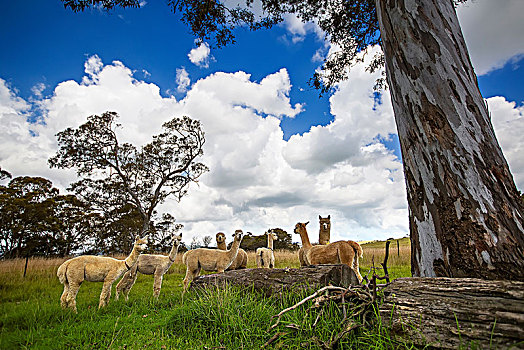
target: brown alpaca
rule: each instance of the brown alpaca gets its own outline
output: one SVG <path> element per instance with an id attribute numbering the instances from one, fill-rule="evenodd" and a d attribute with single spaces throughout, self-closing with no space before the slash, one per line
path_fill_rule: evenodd
<path id="1" fill-rule="evenodd" d="M 339 241 L 331 243 L 328 245 L 311 245 L 307 231 L 306 226 L 309 222 L 304 223 L 297 223 L 295 227 L 294 232 L 300 235 L 302 242 L 302 246 L 299 251 L 299 259 L 302 266 L 321 264 L 338 264 L 340 263 L 348 265 L 355 273 L 360 282 L 362 281 L 362 277 L 359 272 L 358 256 L 362 257 L 362 250 L 358 243 L 351 241 Z"/>
<path id="2" fill-rule="evenodd" d="M 137 234 L 133 249 L 128 257 L 124 260 L 120 260 L 109 257 L 105 257 L 88 255 L 76 257 L 65 261 L 58 269 L 57 273 L 60 283 L 64 284 L 64 290 L 61 299 L 61 304 L 62 308 L 70 307 L 77 313 L 76 302 L 76 296 L 83 281 L 100 282 L 104 281 L 99 303 L 99 308 L 106 306 L 110 298 L 112 285 L 116 279 L 133 267 L 142 251 L 147 247 L 147 236 L 141 239 Z"/>
<path id="3" fill-rule="evenodd" d="M 237 255 L 242 238 L 242 230 L 236 230 L 234 236 L 234 240 L 230 249 L 226 250 L 202 248 L 194 249 L 189 251 L 184 254 L 182 260 L 186 267 L 186 275 L 184 279 L 184 289 L 183 293 L 185 293 L 190 282 L 200 274 L 201 268 L 205 271 L 216 271 L 220 273 L 224 272 L 232 263 L 235 259 Z"/>
<path id="4" fill-rule="evenodd" d="M 327 218 L 322 218 L 319 214 L 319 222 L 320 226 L 319 235 L 319 244 L 324 245 L 325 245 L 329 244 L 330 240 L 330 231 L 331 225 L 330 220 L 330 216 L 329 214 Z"/>
<path id="5" fill-rule="evenodd" d="M 239 248 L 236 259 L 232 262 L 232 264 L 225 270 L 229 270 L 244 269 L 247 267 L 248 257 L 247 253 L 241 248 Z M 227 250 L 226 239 L 226 237 L 224 233 L 220 232 L 216 234 L 217 248 L 221 250 Z"/>
<path id="6" fill-rule="evenodd" d="M 172 246 L 168 256 L 162 255 L 143 254 L 139 256 L 138 261 L 130 270 L 126 272 L 116 287 L 116 298 L 118 301 L 120 293 L 124 294 L 126 300 L 128 300 L 128 295 L 136 280 L 138 272 L 145 275 L 154 275 L 153 296 L 157 298 L 159 297 L 163 279 L 163 276 L 169 269 L 174 262 L 177 255 L 179 245 L 182 238 L 182 234 L 178 235 L 172 234 Z"/>
<path id="7" fill-rule="evenodd" d="M 268 239 L 268 243 L 267 248 L 258 248 L 256 251 L 256 260 L 258 268 L 274 268 L 275 264 L 275 259 L 273 251 L 273 241 L 279 239 L 272 229 L 267 232 Z"/>

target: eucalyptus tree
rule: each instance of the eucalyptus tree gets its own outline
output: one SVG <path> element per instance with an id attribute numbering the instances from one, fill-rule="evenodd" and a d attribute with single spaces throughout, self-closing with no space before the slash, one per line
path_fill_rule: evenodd
<path id="1" fill-rule="evenodd" d="M 412 260 L 412 275 L 417 276 L 440 276 L 524 279 L 524 207 L 494 132 L 486 104 L 481 95 L 454 7 L 460 0 L 260 0 L 264 14 L 259 17 L 251 10 L 254 0 L 246 0 L 246 6 L 228 7 L 222 1 L 168 0 L 167 4 L 202 42 L 212 39 L 219 47 L 234 41 L 234 27 L 245 26 L 254 29 L 269 27 L 281 21 L 285 13 L 293 13 L 304 21 L 315 21 L 326 34 L 326 38 L 341 48 L 326 59 L 321 70 L 313 75 L 312 84 L 326 93 L 340 81 L 347 78 L 348 69 L 360 58 L 359 53 L 367 51 L 368 45 L 381 45 L 383 54 L 374 57 L 368 69 L 373 71 L 385 65 L 386 81 L 390 91 L 401 148 L 408 199 Z M 99 5 L 109 10 L 115 7 L 140 7 L 140 0 L 62 0 L 64 6 L 76 11 Z"/>
<path id="2" fill-rule="evenodd" d="M 59 148 L 55 156 L 49 159 L 50 167 L 75 169 L 80 180 L 69 186 L 77 195 L 99 209 L 111 225 L 126 225 L 133 228 L 132 220 L 139 220 L 140 235 L 151 229 L 151 221 L 156 213 L 155 208 L 169 197 L 179 200 L 186 195 L 190 184 L 197 183 L 199 178 L 208 168 L 197 160 L 203 153 L 205 138 L 200 122 L 187 117 L 175 118 L 163 124 L 161 133 L 154 135 L 152 141 L 138 148 L 132 144 L 119 142 L 116 129 L 122 126 L 116 122 L 119 115 L 114 112 L 106 112 L 101 115 L 93 115 L 88 117 L 85 123 L 76 128 L 68 128 L 57 134 Z M 130 238 L 134 232 L 124 232 Z"/>

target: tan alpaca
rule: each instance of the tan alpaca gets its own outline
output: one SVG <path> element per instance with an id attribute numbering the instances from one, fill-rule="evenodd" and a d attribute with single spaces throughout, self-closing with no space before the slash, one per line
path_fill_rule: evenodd
<path id="1" fill-rule="evenodd" d="M 267 248 L 258 248 L 256 251 L 256 260 L 258 268 L 274 268 L 275 264 L 275 259 L 273 251 L 273 241 L 279 239 L 272 229 L 267 232 L 268 239 L 268 243 Z"/>
<path id="2" fill-rule="evenodd" d="M 200 274 L 201 268 L 205 271 L 216 271 L 220 273 L 224 272 L 231 264 L 235 259 L 237 255 L 242 238 L 242 230 L 236 230 L 234 236 L 234 240 L 230 249 L 226 250 L 202 248 L 194 249 L 189 251 L 184 254 L 182 260 L 186 267 L 186 275 L 184 279 L 184 293 L 185 293 L 190 282 Z"/>
<path id="3" fill-rule="evenodd" d="M 319 244 L 324 245 L 325 245 L 329 244 L 330 240 L 330 231 L 331 225 L 330 220 L 330 216 L 329 214 L 327 218 L 322 218 L 319 214 L 319 222 L 320 226 L 319 235 Z"/>
<path id="4" fill-rule="evenodd" d="M 247 267 L 248 257 L 247 253 L 241 248 L 239 248 L 236 258 L 226 270 L 230 270 L 243 269 Z M 224 233 L 220 232 L 216 234 L 217 248 L 221 250 L 227 250 L 226 239 L 226 237 Z"/>
<path id="5" fill-rule="evenodd" d="M 128 295 L 136 280 L 138 272 L 145 275 L 154 275 L 153 296 L 157 298 L 159 297 L 163 279 L 163 276 L 169 269 L 174 262 L 177 255 L 179 245 L 182 238 L 182 234 L 178 235 L 171 235 L 172 241 L 172 246 L 168 256 L 162 255 L 143 254 L 139 256 L 138 261 L 130 270 L 126 272 L 116 287 L 116 298 L 118 301 L 120 293 L 124 294 L 126 300 L 128 300 Z"/>
<path id="6" fill-rule="evenodd" d="M 362 281 L 362 277 L 359 272 L 358 256 L 362 257 L 362 250 L 358 243 L 351 241 L 339 241 L 331 243 L 328 245 L 311 245 L 307 231 L 306 226 L 309 222 L 305 223 L 297 223 L 294 232 L 300 235 L 302 242 L 302 246 L 299 251 L 299 259 L 302 266 L 321 264 L 336 264 L 340 263 L 348 265 L 355 273 L 360 282 Z"/>
<path id="7" fill-rule="evenodd" d="M 137 261 L 141 253 L 147 247 L 147 236 L 141 239 L 137 234 L 133 249 L 128 257 L 124 260 L 120 260 L 109 257 L 105 257 L 88 255 L 76 257 L 65 261 L 58 269 L 57 273 L 60 283 L 64 284 L 64 290 L 61 299 L 61 304 L 62 308 L 70 307 L 77 313 L 76 302 L 76 296 L 83 281 L 100 282 L 104 281 L 99 303 L 99 308 L 106 306 L 110 299 L 112 283 L 130 269 Z"/>

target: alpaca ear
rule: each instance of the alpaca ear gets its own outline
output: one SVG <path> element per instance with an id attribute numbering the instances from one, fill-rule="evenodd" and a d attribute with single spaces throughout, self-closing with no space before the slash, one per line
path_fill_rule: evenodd
<path id="1" fill-rule="evenodd" d="M 147 235 L 143 237 L 142 240 L 146 240 L 147 242 L 148 238 L 148 235 Z"/>
<path id="2" fill-rule="evenodd" d="M 138 234 L 136 234 L 135 239 L 135 241 L 138 241 L 140 239 L 140 235 Z"/>
<path id="3" fill-rule="evenodd" d="M 330 219 L 330 215 L 328 215 L 327 219 Z"/>
<path id="4" fill-rule="evenodd" d="M 319 220 L 322 219 L 322 218 L 319 214 Z"/>
<path id="5" fill-rule="evenodd" d="M 304 226 L 306 226 L 309 222 L 309 221 L 305 223 Z"/>

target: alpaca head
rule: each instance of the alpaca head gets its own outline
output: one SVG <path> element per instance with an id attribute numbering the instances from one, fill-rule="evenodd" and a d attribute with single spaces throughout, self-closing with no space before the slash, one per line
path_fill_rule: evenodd
<path id="1" fill-rule="evenodd" d="M 148 235 L 147 235 L 142 238 L 141 239 L 139 235 L 136 235 L 134 245 L 135 248 L 140 252 L 144 251 L 147 247 L 148 241 Z"/>
<path id="2" fill-rule="evenodd" d="M 226 235 L 222 232 L 220 232 L 216 234 L 216 238 L 217 244 L 224 243 L 225 243 L 226 239 Z"/>
<path id="3" fill-rule="evenodd" d="M 172 234 L 171 236 L 173 245 L 178 247 L 181 241 L 182 237 L 182 233 L 178 234 L 180 235 Z"/>
<path id="4" fill-rule="evenodd" d="M 309 222 L 309 221 L 305 223 L 297 223 L 295 226 L 294 233 L 301 235 L 299 234 L 303 233 L 307 233 L 306 226 Z"/>
<path id="5" fill-rule="evenodd" d="M 234 234 L 234 241 L 236 242 L 240 242 L 242 240 L 243 232 L 242 230 L 236 230 Z"/>
<path id="6" fill-rule="evenodd" d="M 319 216 L 319 221 L 321 230 L 325 231 L 329 231 L 330 229 L 331 224 L 330 221 L 330 216 L 329 214 L 327 218 L 321 218 L 323 217 Z"/>
<path id="7" fill-rule="evenodd" d="M 275 230 L 272 229 L 268 231 L 268 236 L 271 235 L 271 238 L 274 240 L 278 240 L 278 237 L 275 231 Z"/>

